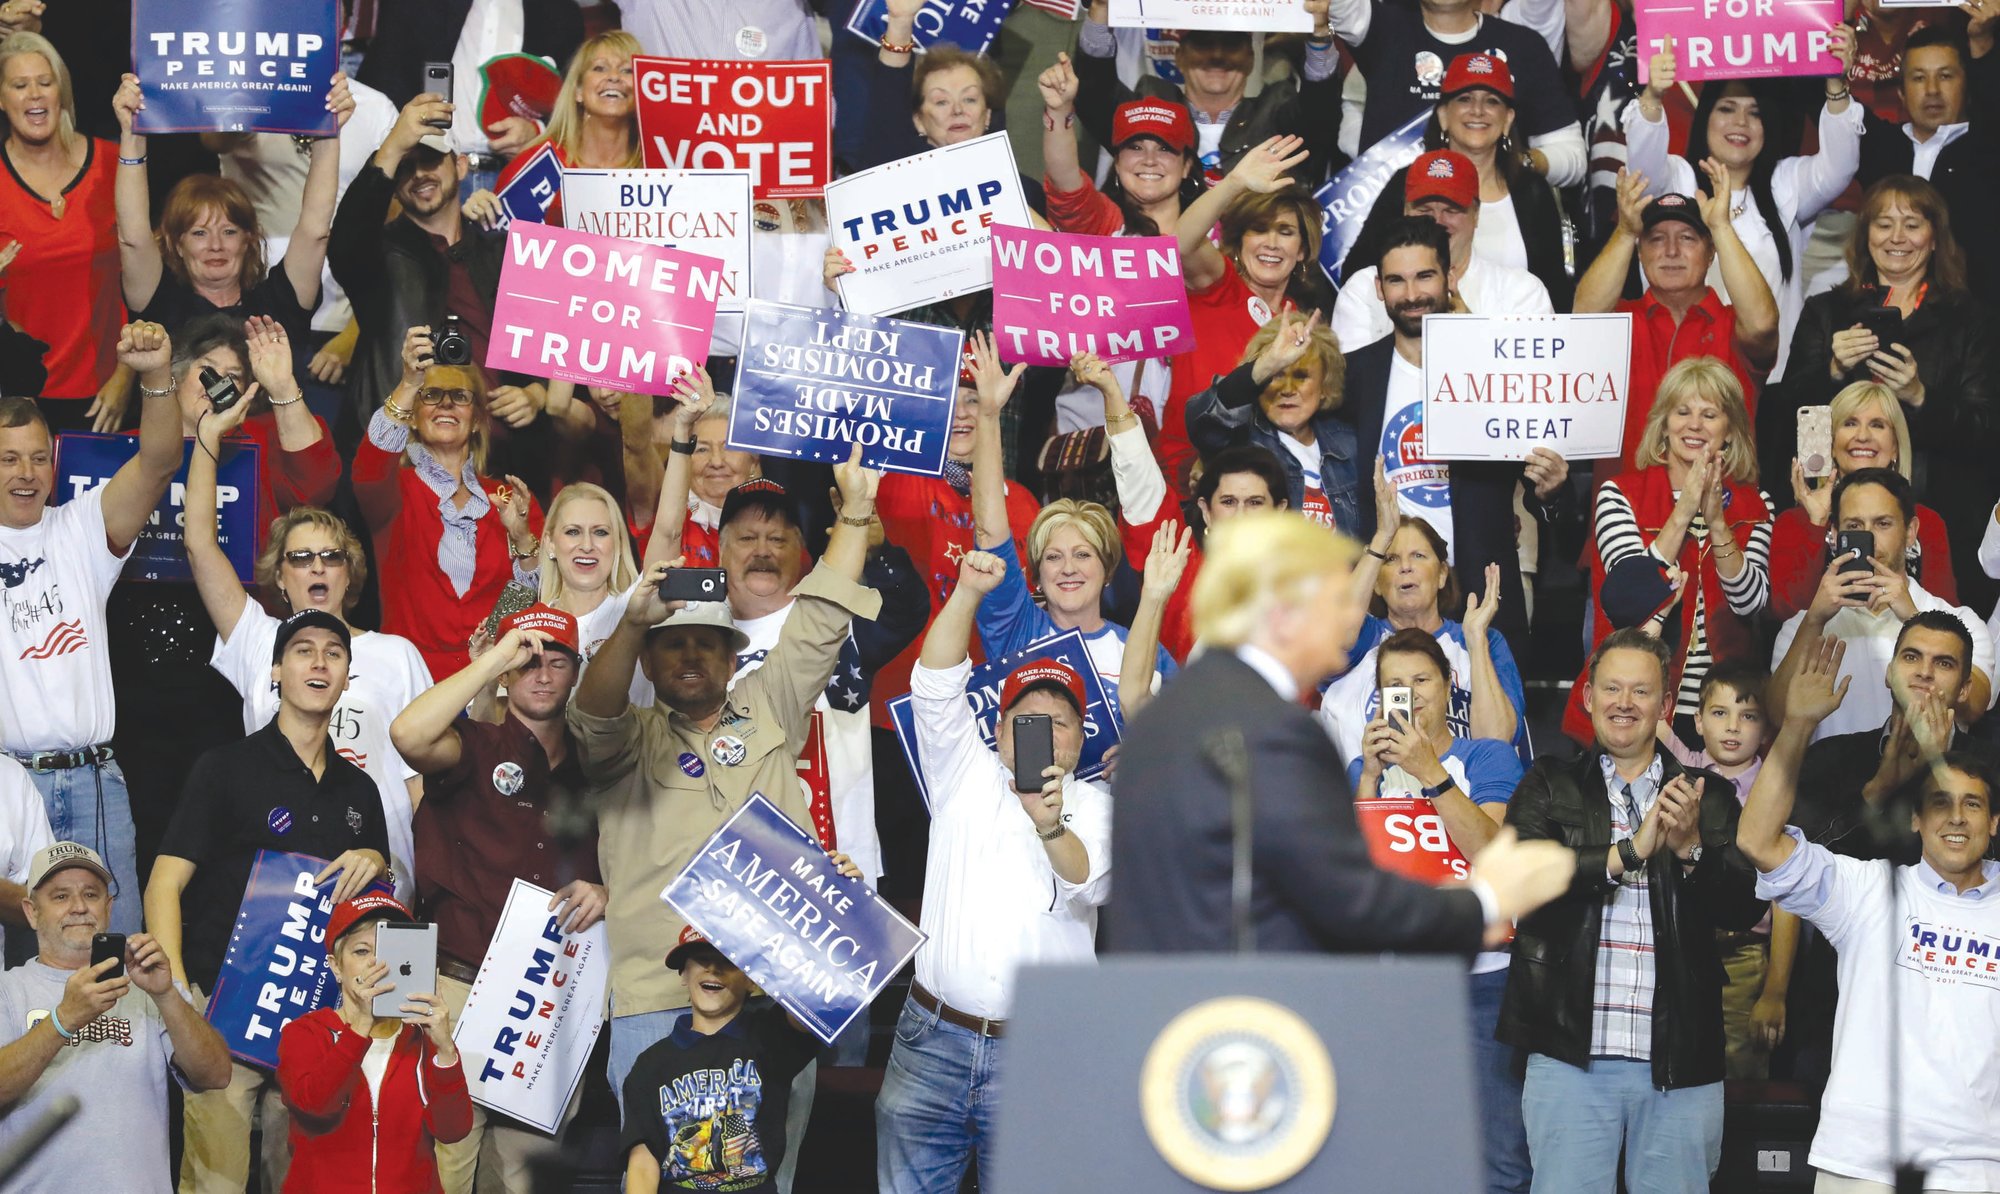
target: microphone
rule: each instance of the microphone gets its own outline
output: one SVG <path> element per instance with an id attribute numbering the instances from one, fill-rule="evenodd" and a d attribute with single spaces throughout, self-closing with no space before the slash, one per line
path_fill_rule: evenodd
<path id="1" fill-rule="evenodd" d="M 81 1103 L 75 1095 L 64 1095 L 56 1100 L 12 1145 L 0 1153 L 0 1184 L 4 1182 L 46 1145 L 48 1141 L 80 1111 Z"/>
<path id="2" fill-rule="evenodd" d="M 1230 797 L 1232 856 L 1230 905 L 1233 947 L 1238 954 L 1256 953 L 1254 924 L 1252 920 L 1253 814 L 1254 809 L 1249 757 L 1241 727 L 1229 726 L 1217 730 L 1204 740 L 1201 751 L 1229 783 Z"/>

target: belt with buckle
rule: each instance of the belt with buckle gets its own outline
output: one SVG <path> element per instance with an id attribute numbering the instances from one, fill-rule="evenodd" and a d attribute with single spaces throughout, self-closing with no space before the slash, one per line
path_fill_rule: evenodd
<path id="1" fill-rule="evenodd" d="M 468 160 L 469 169 L 475 172 L 482 171 L 496 171 L 504 169 L 510 159 L 491 153 L 468 153 L 464 155 Z"/>
<path id="2" fill-rule="evenodd" d="M 1006 1020 L 973 1016 L 951 1007 L 919 984 L 912 981 L 909 998 L 920 1007 L 937 1015 L 940 1020 L 971 1031 L 983 1037 L 998 1039 L 1004 1035 Z"/>
<path id="3" fill-rule="evenodd" d="M 100 744 L 73 751 L 9 752 L 15 759 L 30 770 L 48 772 L 93 765 L 111 761 L 114 756 L 113 748 L 108 744 Z"/>
<path id="4" fill-rule="evenodd" d="M 437 970 L 439 974 L 452 978 L 469 986 L 476 982 L 478 975 L 478 968 L 452 957 L 440 954 L 437 960 Z"/>

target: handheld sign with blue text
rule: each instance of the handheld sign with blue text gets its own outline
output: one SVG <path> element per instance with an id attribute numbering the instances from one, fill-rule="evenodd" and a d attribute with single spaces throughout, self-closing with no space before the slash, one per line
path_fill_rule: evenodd
<path id="1" fill-rule="evenodd" d="M 279 1033 L 293 1020 L 338 999 L 338 985 L 328 965 L 324 935 L 334 906 L 331 896 L 334 879 L 316 887 L 313 880 L 329 863 L 311 855 L 260 850 L 253 864 L 226 953 L 204 1016 L 222 1036 L 232 1055 L 247 1064 L 276 1070 Z M 366 890 L 391 896 L 390 888 L 377 882 Z"/>
<path id="2" fill-rule="evenodd" d="M 339 0 L 138 0 L 132 7 L 132 58 L 146 104 L 136 117 L 135 130 L 142 134 L 185 132 L 265 132 L 328 137 L 337 133 L 337 120 L 324 103 L 339 66 Z"/>
<path id="3" fill-rule="evenodd" d="M 964 332 L 888 318 L 755 300 L 749 304 L 727 440 L 731 449 L 828 463 L 847 460 L 852 444 L 862 445 L 862 462 L 872 468 L 929 476 L 943 473 Z"/>
<path id="4" fill-rule="evenodd" d="M 218 541 L 239 579 L 247 584 L 256 582 L 255 564 L 262 525 L 256 509 L 261 488 L 261 447 L 253 440 L 225 440 L 217 469 Z M 185 441 L 182 465 L 141 532 L 123 573 L 127 579 L 151 581 L 189 581 L 193 579 L 185 548 L 184 506 L 188 468 L 195 447 L 192 439 Z M 71 431 L 56 438 L 56 497 L 61 501 L 72 500 L 106 483 L 139 449 L 138 437 Z"/>
<path id="5" fill-rule="evenodd" d="M 754 793 L 660 894 L 667 902 L 758 985 L 828 1045 L 867 1006 L 914 955 L 927 936 L 861 881 L 839 875 L 817 840 L 792 822 L 760 793 Z"/>
<path id="6" fill-rule="evenodd" d="M 983 54 L 997 36 L 1013 5 L 1013 0 L 926 0 L 913 18 L 912 39 L 921 50 L 937 45 L 951 45 L 975 54 Z M 887 0 L 860 0 L 847 24 L 847 30 L 872 45 L 880 44 L 888 29 Z"/>
<path id="7" fill-rule="evenodd" d="M 563 171 L 552 142 L 544 142 L 515 173 L 497 194 L 508 221 L 521 220 L 533 223 L 545 223 L 547 212 L 559 194 L 563 176 Z"/>
<path id="8" fill-rule="evenodd" d="M 991 229 L 995 222 L 1026 227 L 1031 221 L 1007 134 L 994 133 L 845 176 L 825 188 L 832 245 L 845 253 L 856 269 L 837 280 L 847 310 L 868 314 L 889 314 L 988 288 L 992 284 Z"/>
<path id="9" fill-rule="evenodd" d="M 1423 151 L 1423 132 L 1432 115 L 1428 107 L 1401 127 L 1384 136 L 1314 193 L 1323 215 L 1323 235 L 1318 262 L 1328 278 L 1338 285 L 1349 272 L 1345 264 L 1373 207 L 1396 172 L 1410 165 Z"/>
<path id="10" fill-rule="evenodd" d="M 601 921 L 582 933 L 566 934 L 548 907 L 554 893 L 516 877 L 512 884 L 495 932 L 470 989 L 452 1039 L 462 1053 L 471 1097 L 477 1103 L 552 1134 L 561 1130 L 562 1116 L 604 1025 L 610 970 L 607 930 Z"/>
<path id="11" fill-rule="evenodd" d="M 1080 631 L 1074 629 L 1041 639 L 1014 654 L 974 666 L 968 675 L 966 698 L 975 715 L 982 738 L 988 747 L 995 749 L 1000 708 L 1000 689 L 1009 674 L 1032 660 L 1058 660 L 1076 672 L 1083 682 L 1086 698 L 1084 714 L 1084 738 L 1075 773 L 1079 779 L 1095 779 L 1105 771 L 1105 754 L 1121 740 L 1122 728 L 1109 703 Z M 921 764 L 911 696 L 906 693 L 889 701 L 886 707 L 907 761 L 928 809 L 933 805 Z"/>
<path id="12" fill-rule="evenodd" d="M 1118 237 L 1082 235 L 997 224 L 993 229 L 994 331 L 1002 360 L 1065 368 L 1076 351 L 1094 352 L 1108 364 L 1176 355 L 1195 347 L 1194 335 L 1176 238 L 1170 237 Z"/>
<path id="13" fill-rule="evenodd" d="M 1617 456 L 1621 453 L 1630 362 L 1631 315 L 1621 313 L 1527 316 L 1459 314 L 1425 315 L 1423 322 L 1424 392 L 1423 426 L 1426 455 L 1433 460 L 1520 460 L 1540 446 L 1573 460 Z"/>

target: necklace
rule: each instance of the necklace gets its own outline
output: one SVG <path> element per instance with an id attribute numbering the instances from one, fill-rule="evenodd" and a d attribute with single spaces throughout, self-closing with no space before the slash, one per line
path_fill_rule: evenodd
<path id="1" fill-rule="evenodd" d="M 64 217 L 67 207 L 66 195 L 59 188 L 53 198 L 46 199 L 28 183 L 26 174 L 14 160 L 10 149 L 6 149 L 8 160 L 14 167 L 14 172 L 31 196 L 48 204 L 52 218 L 60 220 Z"/>

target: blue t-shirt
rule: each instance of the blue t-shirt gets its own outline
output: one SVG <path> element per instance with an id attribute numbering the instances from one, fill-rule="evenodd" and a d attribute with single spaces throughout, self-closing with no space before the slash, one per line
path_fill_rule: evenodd
<path id="1" fill-rule="evenodd" d="M 1480 805 L 1508 802 L 1526 771 L 1509 744 L 1487 739 L 1455 738 L 1450 747 L 1440 754 L 1440 762 L 1470 799 Z M 1384 772 L 1378 793 L 1380 797 L 1419 796 L 1423 787 L 1399 767 L 1390 767 Z M 1357 757 L 1348 766 L 1349 783 L 1358 787 L 1364 761 Z"/>
<path id="2" fill-rule="evenodd" d="M 1380 697 L 1376 681 L 1375 650 L 1394 630 L 1387 620 L 1370 614 L 1364 621 L 1355 645 L 1348 651 L 1349 669 L 1322 689 L 1321 715 L 1345 761 L 1351 762 L 1358 757 L 1365 725 L 1378 714 Z M 1471 739 L 1470 661 L 1463 624 L 1446 619 L 1436 636 L 1452 665 L 1454 674 L 1447 723 L 1455 739 Z M 1503 636 L 1489 627 L 1487 644 L 1498 681 L 1516 710 L 1517 718 L 1512 744 L 1523 767 L 1532 764 L 1534 755 L 1525 717 L 1526 704 L 1520 671 Z"/>

